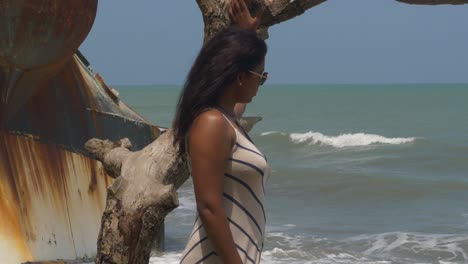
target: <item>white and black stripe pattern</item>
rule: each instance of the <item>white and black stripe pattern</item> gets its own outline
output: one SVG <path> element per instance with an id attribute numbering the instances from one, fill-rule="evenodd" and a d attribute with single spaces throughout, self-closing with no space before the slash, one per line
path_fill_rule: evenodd
<path id="1" fill-rule="evenodd" d="M 264 205 L 265 195 L 265 185 L 270 173 L 270 169 L 266 158 L 250 139 L 247 137 L 232 124 L 229 119 L 225 116 L 226 120 L 229 122 L 236 132 L 236 143 L 233 148 L 224 176 L 223 205 L 227 218 L 239 255 L 243 261 L 243 263 L 258 264 L 261 258 L 266 222 L 266 218 Z M 221 263 L 220 259 L 207 235 L 200 217 L 197 215 L 192 231 L 180 262 L 181 264 L 208 263 Z"/>

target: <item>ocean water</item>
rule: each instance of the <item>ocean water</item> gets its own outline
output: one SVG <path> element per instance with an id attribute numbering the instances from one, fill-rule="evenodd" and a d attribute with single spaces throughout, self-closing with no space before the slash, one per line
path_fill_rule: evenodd
<path id="1" fill-rule="evenodd" d="M 272 174 L 266 188 L 267 232 L 264 251 L 262 255 L 263 263 L 286 263 L 290 264 L 321 263 L 440 263 L 468 263 L 468 84 L 380 85 L 273 85 L 261 87 L 257 95 L 247 109 L 245 116 L 260 116 L 264 118 L 250 133 L 254 142 L 267 156 L 272 168 Z M 148 86 L 144 87 L 117 87 L 121 98 L 134 109 L 155 124 L 169 128 L 175 109 L 175 105 L 181 88 L 176 86 Z M 180 206 L 166 218 L 165 253 L 151 257 L 151 263 L 177 263 L 191 229 L 195 216 L 195 202 L 190 179 L 179 191 Z"/>

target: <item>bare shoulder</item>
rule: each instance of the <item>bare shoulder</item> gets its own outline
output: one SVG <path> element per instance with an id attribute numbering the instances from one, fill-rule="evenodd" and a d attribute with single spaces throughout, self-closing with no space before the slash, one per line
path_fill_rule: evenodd
<path id="1" fill-rule="evenodd" d="M 197 142 L 201 143 L 224 144 L 229 143 L 233 144 L 234 136 L 234 132 L 231 126 L 227 122 L 222 113 L 215 109 L 211 109 L 202 113 L 195 118 L 190 129 L 190 140 L 193 144 Z"/>
<path id="2" fill-rule="evenodd" d="M 226 132 L 227 130 L 226 121 L 222 114 L 218 111 L 214 109 L 212 109 L 202 113 L 196 117 L 192 124 L 191 129 L 192 132 L 200 130 L 215 130 L 212 132 Z"/>

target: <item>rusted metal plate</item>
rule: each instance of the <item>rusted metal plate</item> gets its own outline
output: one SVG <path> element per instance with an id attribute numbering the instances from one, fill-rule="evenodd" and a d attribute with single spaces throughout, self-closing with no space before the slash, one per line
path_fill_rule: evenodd
<path id="1" fill-rule="evenodd" d="M 0 0 L 0 65 L 2 69 L 0 75 L 0 99 L 4 104 L 8 104 L 10 108 L 2 109 L 12 115 L 41 87 L 43 83 L 53 77 L 63 65 L 67 61 L 72 57 L 89 32 L 95 19 L 97 4 L 97 0 L 64 1 L 58 0 Z"/>
<path id="2" fill-rule="evenodd" d="M 96 252 L 96 240 L 100 225 L 100 219 L 104 206 L 106 191 L 110 181 L 104 174 L 99 163 L 91 159 L 84 148 L 85 142 L 92 137 L 115 140 L 126 137 L 131 140 L 135 149 L 141 149 L 159 136 L 160 130 L 149 123 L 116 97 L 111 97 L 102 80 L 96 80 L 94 74 L 85 67 L 77 57 L 73 57 L 56 76 L 46 83 L 44 87 L 21 107 L 14 115 L 4 119 L 0 111 L 0 166 L 1 200 L 9 202 L 0 206 L 0 215 L 9 215 L 0 221 L 0 241 L 7 241 L 0 245 L 0 263 L 15 263 L 27 261 L 40 261 L 60 259 L 71 259 L 92 257 Z"/>
<path id="3" fill-rule="evenodd" d="M 17 263 L 21 261 L 36 260 L 72 259 L 91 257 L 96 253 L 96 240 L 100 225 L 100 219 L 104 206 L 106 191 L 110 181 L 104 174 L 99 163 L 90 159 L 83 145 L 90 138 L 117 140 L 128 136 L 135 149 L 141 149 L 159 136 L 159 129 L 149 123 L 121 101 L 115 94 L 111 97 L 109 88 L 102 87 L 105 83 L 86 68 L 77 57 L 72 57 L 54 77 L 43 83 L 43 87 L 20 107 L 14 114 L 9 116 L 9 104 L 0 104 L 0 108 L 8 111 L 0 111 L 0 198 L 3 202 L 0 207 L 0 227 L 0 263 Z M 39 84 L 33 79 L 23 79 L 16 84 L 15 89 Z"/>
<path id="4" fill-rule="evenodd" d="M 117 98 L 109 96 L 109 89 L 105 89 L 90 71 L 74 56 L 57 75 L 45 84 L 41 91 L 32 96 L 14 115 L 3 118 L 3 130 L 20 135 L 33 135 L 41 142 L 57 144 L 68 150 L 86 155 L 89 155 L 84 148 L 85 142 L 91 138 L 96 138 L 116 140 L 126 137 L 130 139 L 135 149 L 141 149 L 159 136 L 160 132 L 158 128 L 139 115 Z M 0 113 L 0 123 L 2 118 Z"/>
<path id="5" fill-rule="evenodd" d="M 25 237 L 22 231 L 20 222 L 21 214 L 19 206 L 17 202 L 17 193 L 10 188 L 12 179 L 8 179 L 10 184 L 3 180 L 6 176 L 6 168 L 1 163 L 0 170 L 0 181 L 1 179 L 0 189 L 0 263 L 4 263 L 8 264 L 13 263 L 18 263 L 23 260 L 33 259 Z"/>
<path id="6" fill-rule="evenodd" d="M 64 1 L 62 0 L 0 0 L 0 64 L 13 66 L 18 69 L 24 70 L 47 65 L 72 56 L 88 34 L 91 28 L 95 18 L 97 7 L 97 0 Z"/>
<path id="7" fill-rule="evenodd" d="M 57 146 L 40 143 L 33 139 L 0 132 L 0 199 L 0 209 L 2 216 L 0 220 L 0 241 L 10 241 L 0 245 L 0 263 L 16 263 L 35 260 L 74 259 L 94 256 L 96 250 L 96 241 L 99 230 L 100 217 L 105 206 L 106 191 L 111 182 L 111 178 L 104 173 L 101 164 L 87 157 L 64 150 Z"/>
<path id="8" fill-rule="evenodd" d="M 84 148 L 85 142 L 91 138 L 116 140 L 126 137 L 130 139 L 135 150 L 141 149 L 157 138 L 161 132 L 158 127 L 151 124 L 120 100 L 117 93 L 105 84 L 103 79 L 88 69 L 77 56 L 73 55 L 90 30 L 96 14 L 97 0 L 64 1 L 60 0 L 0 0 L 0 264 L 20 263 L 27 261 L 48 261 L 60 259 L 75 259 L 92 258 L 96 252 L 96 241 L 99 231 L 101 214 L 104 209 L 106 192 L 111 180 L 103 171 L 100 163 L 92 159 Z"/>

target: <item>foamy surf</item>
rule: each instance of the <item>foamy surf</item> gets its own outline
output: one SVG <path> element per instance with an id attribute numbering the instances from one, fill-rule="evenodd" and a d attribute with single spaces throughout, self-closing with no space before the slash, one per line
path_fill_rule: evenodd
<path id="1" fill-rule="evenodd" d="M 159 256 L 155 256 L 150 258 L 149 264 L 163 264 L 161 263 L 170 264 L 179 264 L 182 257 L 182 252 L 165 252 L 163 255 Z"/>
<path id="2" fill-rule="evenodd" d="M 321 257 L 312 257 L 308 256 L 308 258 L 302 257 L 307 255 L 306 253 L 299 250 L 285 250 L 278 248 L 274 248 L 273 250 L 267 251 L 262 254 L 262 263 L 271 264 L 392 264 L 392 262 L 385 260 L 374 260 L 364 257 L 358 257 L 351 254 L 345 253 L 327 254 Z M 297 256 L 301 256 L 302 259 L 298 259 Z"/>
<path id="3" fill-rule="evenodd" d="M 391 264 L 391 261 L 379 261 L 373 260 L 363 257 L 357 257 L 347 253 L 329 254 L 319 258 L 311 258 L 310 255 L 303 251 L 299 250 L 284 250 L 280 248 L 275 248 L 262 253 L 261 263 L 270 264 Z M 149 262 L 149 264 L 179 264 L 182 256 L 182 252 L 170 252 L 158 257 L 152 257 Z"/>
<path id="4" fill-rule="evenodd" d="M 297 236 L 281 232 L 268 232 L 267 237 L 267 244 L 277 245 L 262 252 L 261 263 L 268 264 L 401 264 L 405 263 L 426 264 L 466 264 L 468 260 L 467 250 L 468 242 L 468 234 L 436 234 L 401 232 L 389 232 L 385 233 L 360 235 L 339 240 L 332 240 L 325 238 Z M 170 251 L 151 257 L 149 264 L 178 264 L 182 256 L 182 251 Z"/>
<path id="5" fill-rule="evenodd" d="M 377 261 L 362 257 L 356 257 L 352 255 L 344 253 L 332 254 L 327 255 L 321 258 L 309 259 L 305 259 L 302 257 L 308 254 L 299 250 L 285 250 L 278 248 L 273 248 L 275 249 L 263 252 L 261 262 L 265 264 L 391 264 L 391 261 Z M 150 259 L 149 264 L 179 264 L 182 254 L 180 253 L 171 252 L 159 257 L 153 257 Z M 302 259 L 298 259 L 297 256 L 301 256 Z M 450 262 L 446 264 L 454 264 Z"/>
<path id="6" fill-rule="evenodd" d="M 293 143 L 297 144 L 306 143 L 310 145 L 314 145 L 316 144 L 324 146 L 331 146 L 337 148 L 352 147 L 363 146 L 367 146 L 373 144 L 384 144 L 397 145 L 409 143 L 413 142 L 417 139 L 413 137 L 405 138 L 400 137 L 396 138 L 388 138 L 380 135 L 374 134 L 359 133 L 351 134 L 341 134 L 337 136 L 331 136 L 325 135 L 321 133 L 312 131 L 304 133 L 292 133 L 288 134 L 283 132 L 273 131 L 269 131 L 261 134 L 263 136 L 278 134 L 285 136 L 289 136 L 289 138 Z"/>
<path id="7" fill-rule="evenodd" d="M 468 256 L 467 248 L 468 244 L 468 234 L 455 235 L 453 234 L 430 234 L 418 233 L 396 232 L 391 232 L 382 234 L 366 235 L 361 235 L 344 240 L 351 244 L 357 244 L 364 249 L 363 254 L 370 256 L 379 256 L 385 258 L 408 258 L 410 259 L 425 258 L 433 260 L 438 259 L 440 263 L 466 263 Z"/>
<path id="8" fill-rule="evenodd" d="M 266 246 L 270 248 L 263 251 L 261 263 L 270 264 L 381 264 L 423 263 L 454 264 L 467 263 L 468 258 L 466 248 L 468 241 L 468 235 L 432 234 L 404 232 L 392 232 L 376 234 L 362 235 L 346 238 L 341 240 L 293 235 L 281 232 L 272 232 L 267 234 Z M 150 264 L 164 263 L 171 264 L 179 263 L 182 251 L 170 251 L 158 256 L 153 256 L 150 260 Z"/>

